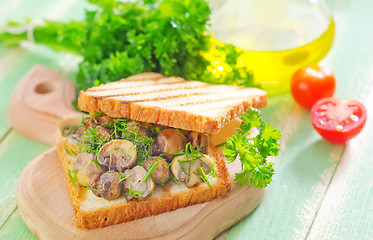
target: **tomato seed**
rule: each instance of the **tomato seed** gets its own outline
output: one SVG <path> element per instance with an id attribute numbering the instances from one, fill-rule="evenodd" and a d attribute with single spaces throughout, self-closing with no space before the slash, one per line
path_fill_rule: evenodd
<path id="1" fill-rule="evenodd" d="M 350 119 L 351 118 L 354 122 L 357 122 L 359 119 L 359 117 L 355 115 L 351 115 Z"/>

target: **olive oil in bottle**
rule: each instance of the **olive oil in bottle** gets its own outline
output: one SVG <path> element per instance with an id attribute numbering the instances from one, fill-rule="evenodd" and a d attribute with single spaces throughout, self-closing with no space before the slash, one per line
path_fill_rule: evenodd
<path id="1" fill-rule="evenodd" d="M 335 28 L 334 22 L 323 2 L 318 0 L 228 0 L 220 2 L 220 5 L 213 6 L 211 31 L 217 41 L 225 43 L 230 43 L 245 51 L 237 61 L 237 65 L 245 65 L 253 71 L 255 82 L 272 94 L 285 91 L 289 89 L 289 81 L 293 73 L 299 68 L 303 66 L 317 64 L 329 51 L 333 41 Z"/>

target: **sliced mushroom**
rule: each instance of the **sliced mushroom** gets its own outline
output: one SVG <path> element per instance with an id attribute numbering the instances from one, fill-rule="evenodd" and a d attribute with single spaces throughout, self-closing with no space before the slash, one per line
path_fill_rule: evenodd
<path id="1" fill-rule="evenodd" d="M 206 134 L 195 132 L 191 132 L 188 137 L 188 142 L 190 142 L 191 143 L 193 147 L 199 146 L 199 151 L 206 154 L 207 153 L 208 153 L 209 144 L 210 144 L 209 138 Z"/>
<path id="2" fill-rule="evenodd" d="M 139 166 L 136 166 L 132 169 L 127 169 L 124 173 L 126 179 L 123 183 L 124 191 L 126 194 L 126 198 L 129 202 L 133 197 L 144 198 L 148 196 L 153 192 L 154 188 L 154 183 L 151 178 L 148 178 L 145 183 L 143 180 L 144 178 L 147 173 L 147 172 L 143 167 Z"/>
<path id="3" fill-rule="evenodd" d="M 94 160 L 95 158 L 95 154 L 93 153 L 81 152 L 75 157 L 74 168 L 78 170 L 77 173 L 77 179 L 79 184 L 83 186 L 88 186 L 91 178 L 94 174 L 103 172 L 101 168 L 95 164 Z"/>
<path id="4" fill-rule="evenodd" d="M 173 154 L 182 150 L 185 149 L 186 141 L 186 137 L 178 131 L 175 129 L 169 128 L 161 131 L 158 135 L 153 144 L 153 155 L 168 154 Z M 165 157 L 168 161 L 172 161 L 173 160 L 175 156 L 165 156 Z"/>
<path id="5" fill-rule="evenodd" d="M 91 188 L 97 190 L 92 192 L 97 196 L 102 197 L 108 200 L 112 200 L 117 199 L 121 195 L 122 189 L 122 183 L 118 182 L 120 181 L 120 176 L 118 172 L 113 171 L 109 171 L 99 175 L 101 174 L 95 174 L 92 178 L 90 182 L 90 186 Z"/>
<path id="6" fill-rule="evenodd" d="M 206 174 L 210 174 L 211 168 L 214 164 L 214 162 L 209 156 L 205 155 L 203 157 L 194 159 L 190 157 L 186 157 L 186 155 L 182 155 L 175 158 L 171 166 L 171 170 L 175 178 L 181 182 L 185 182 L 187 187 L 191 188 L 202 181 L 199 176 L 195 174 L 201 167 Z"/>
<path id="7" fill-rule="evenodd" d="M 137 154 L 136 146 L 132 142 L 125 140 L 115 139 L 117 140 L 112 140 L 101 147 L 101 149 L 99 150 L 97 159 L 100 164 L 106 166 L 111 170 L 116 170 L 122 172 L 126 169 L 129 168 L 136 162 Z"/>
<path id="8" fill-rule="evenodd" d="M 169 179 L 170 175 L 170 170 L 169 170 L 167 161 L 163 158 L 158 156 L 153 156 L 155 157 L 151 157 L 144 161 L 143 164 L 144 168 L 148 171 L 152 165 L 156 162 L 158 162 L 158 164 L 151 173 L 150 175 L 152 179 L 156 184 L 160 184 L 162 185 L 166 183 Z"/>

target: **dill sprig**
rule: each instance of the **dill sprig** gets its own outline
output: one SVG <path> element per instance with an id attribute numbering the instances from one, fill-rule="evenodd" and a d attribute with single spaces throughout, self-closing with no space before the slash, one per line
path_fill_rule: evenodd
<path id="1" fill-rule="evenodd" d="M 78 155 L 78 153 L 73 150 L 75 149 L 71 148 L 68 148 L 66 145 L 66 143 L 64 143 L 64 148 L 66 153 L 71 156 L 75 156 L 74 157 Z"/>
<path id="2" fill-rule="evenodd" d="M 119 177 L 118 184 L 129 178 L 129 176 L 126 177 L 123 172 L 117 172 L 119 173 Z"/>
<path id="3" fill-rule="evenodd" d="M 116 139 L 122 139 L 130 141 L 136 146 L 137 154 L 136 164 L 141 164 L 145 160 L 151 156 L 152 150 L 152 146 L 154 139 L 150 137 L 144 135 L 140 133 L 138 129 L 139 129 L 138 122 L 134 125 L 128 125 L 129 119 L 113 119 L 113 123 L 107 123 L 104 125 L 108 128 L 113 130 L 113 137 Z"/>
<path id="4" fill-rule="evenodd" d="M 122 139 L 130 141 L 136 146 L 137 154 L 136 164 L 140 164 L 147 158 L 151 157 L 152 150 L 152 146 L 154 139 L 150 137 L 144 135 L 139 132 L 138 127 L 139 122 L 134 125 L 128 125 L 129 119 L 115 119 L 111 122 L 107 122 L 99 125 L 95 127 L 90 126 L 84 126 L 84 121 L 86 119 L 90 119 L 96 117 L 101 117 L 105 115 L 101 113 L 97 113 L 85 118 L 83 118 L 81 126 L 85 127 L 86 131 L 82 137 L 79 144 L 83 150 L 89 153 L 94 153 L 95 157 L 94 161 L 98 166 L 97 156 L 98 158 L 98 153 L 101 147 L 108 142 L 113 139 Z M 112 132 L 110 136 L 104 139 L 100 137 L 100 135 L 96 132 L 100 128 L 106 128 Z"/>
<path id="5" fill-rule="evenodd" d="M 81 186 L 81 187 L 86 189 L 89 190 L 98 192 L 100 191 L 94 188 L 92 188 L 88 186 Z"/>
<path id="6" fill-rule="evenodd" d="M 82 141 L 78 142 L 78 145 L 86 152 L 95 154 L 95 157 L 93 161 L 95 162 L 96 166 L 100 166 L 97 159 L 100 148 L 106 143 L 111 140 L 111 137 L 105 138 L 107 139 L 103 139 L 96 133 L 97 129 L 103 127 L 100 125 L 94 128 L 91 126 L 86 127 L 86 131 L 82 137 Z"/>
<path id="7" fill-rule="evenodd" d="M 211 188 L 211 186 L 209 182 L 209 180 L 207 176 L 207 175 L 202 167 L 198 168 L 194 173 L 195 174 L 205 183 Z"/>
<path id="8" fill-rule="evenodd" d="M 126 194 L 134 198 L 140 199 L 142 194 L 143 194 L 143 192 L 139 190 L 134 190 L 132 184 L 130 188 L 125 194 Z"/>
<path id="9" fill-rule="evenodd" d="M 78 171 L 77 169 L 73 170 L 68 169 L 68 175 L 64 177 L 68 180 L 73 184 L 76 189 L 78 186 L 77 171 Z"/>
<path id="10" fill-rule="evenodd" d="M 161 156 L 179 156 L 184 155 L 184 159 L 177 161 L 180 165 L 181 169 L 186 176 L 187 177 L 187 181 L 189 181 L 191 176 L 191 167 L 195 161 L 200 161 L 204 164 L 207 164 L 201 159 L 206 156 L 199 150 L 199 146 L 193 147 L 191 143 L 189 141 L 186 145 L 185 149 L 182 150 L 173 154 L 161 154 Z M 209 176 L 216 177 L 217 175 L 214 165 L 210 166 L 208 165 L 209 169 L 208 174 L 205 173 L 206 177 Z M 175 158 L 168 164 L 167 168 L 169 168 L 174 162 L 176 158 Z M 205 182 L 199 175 L 199 171 L 198 173 L 194 172 L 195 174 L 201 178 L 201 180 Z M 177 183 L 180 182 L 178 181 L 174 179 Z"/>
<path id="11" fill-rule="evenodd" d="M 157 161 L 153 163 L 147 171 L 147 172 L 142 181 L 145 183 L 151 174 L 157 166 L 159 163 L 158 161 Z"/>

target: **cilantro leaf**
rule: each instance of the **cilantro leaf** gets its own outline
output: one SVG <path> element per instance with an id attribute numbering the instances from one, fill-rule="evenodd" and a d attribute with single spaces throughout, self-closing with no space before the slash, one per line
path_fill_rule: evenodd
<path id="1" fill-rule="evenodd" d="M 255 188 L 263 188 L 272 182 L 272 177 L 274 173 L 273 164 L 267 161 L 267 157 L 279 155 L 279 145 L 278 141 L 281 136 L 280 130 L 276 129 L 272 126 L 267 124 L 262 120 L 262 116 L 259 110 L 255 109 L 249 109 L 246 113 L 242 114 L 240 118 L 242 122 L 239 128 L 235 134 L 227 140 L 223 153 L 229 162 L 233 162 L 238 158 L 240 159 L 243 172 L 239 173 L 236 173 L 235 182 L 241 185 L 246 185 L 248 184 Z M 257 128 L 259 132 L 255 137 L 248 137 L 252 128 Z"/>

